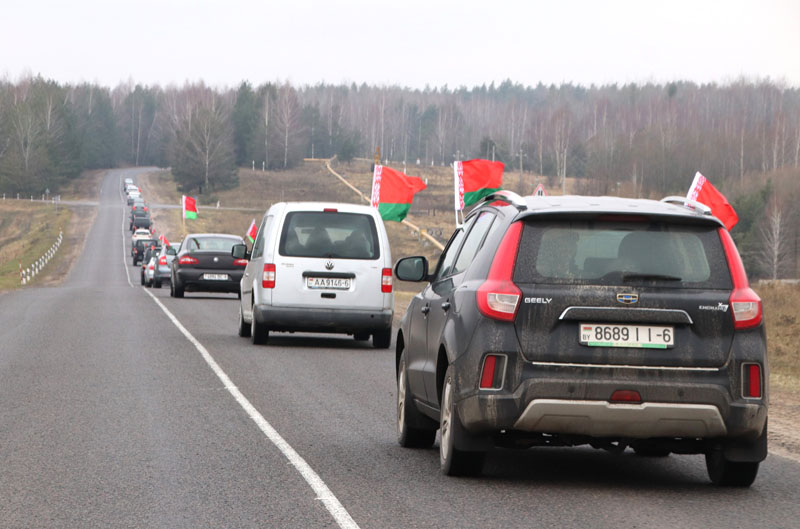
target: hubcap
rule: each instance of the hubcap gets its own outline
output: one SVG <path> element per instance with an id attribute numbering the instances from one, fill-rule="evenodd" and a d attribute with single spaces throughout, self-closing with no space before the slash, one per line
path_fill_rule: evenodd
<path id="1" fill-rule="evenodd" d="M 448 458 L 450 449 L 451 439 L 452 403 L 452 385 L 449 378 L 445 384 L 440 426 L 441 432 L 440 455 L 440 459 L 442 463 Z"/>
<path id="2" fill-rule="evenodd" d="M 400 371 L 398 378 L 398 386 L 397 395 L 398 399 L 397 404 L 397 417 L 398 421 L 397 426 L 398 430 L 398 434 L 402 434 L 404 427 L 404 415 L 405 413 L 404 406 L 406 391 L 405 382 L 405 366 L 401 364 Z"/>

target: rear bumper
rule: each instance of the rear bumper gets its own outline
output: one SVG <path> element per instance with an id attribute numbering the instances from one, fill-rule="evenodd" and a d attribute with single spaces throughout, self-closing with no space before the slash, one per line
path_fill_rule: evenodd
<path id="1" fill-rule="evenodd" d="M 230 270 L 196 269 L 191 269 L 186 268 L 177 270 L 177 279 L 183 288 L 187 291 L 222 292 L 240 292 L 240 281 L 243 274 L 243 270 L 234 271 Z M 203 278 L 205 273 L 220 274 L 224 273 L 228 275 L 229 279 L 225 280 L 209 280 Z"/>
<path id="2" fill-rule="evenodd" d="M 254 317 L 258 323 L 262 324 L 271 330 L 282 331 L 349 333 L 391 329 L 393 314 L 392 309 L 382 310 L 367 310 L 308 308 L 297 308 L 275 307 L 257 303 L 254 307 Z"/>

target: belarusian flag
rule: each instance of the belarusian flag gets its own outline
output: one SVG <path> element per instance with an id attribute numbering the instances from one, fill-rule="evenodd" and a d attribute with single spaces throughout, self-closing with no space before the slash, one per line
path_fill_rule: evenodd
<path id="1" fill-rule="evenodd" d="M 700 172 L 697 172 L 691 185 L 686 198 L 690 200 L 694 200 L 707 206 L 711 209 L 711 213 L 721 221 L 728 231 L 738 223 L 738 216 L 723 194 L 718 191 Z"/>
<path id="2" fill-rule="evenodd" d="M 426 184 L 419 177 L 409 176 L 399 171 L 380 165 L 375 165 L 373 180 L 371 205 L 379 210 L 381 217 L 385 220 L 401 221 L 407 216 L 414 194 L 426 188 Z"/>
<path id="3" fill-rule="evenodd" d="M 186 219 L 196 219 L 198 214 L 197 211 L 196 202 L 194 198 L 183 195 L 182 198 L 182 203 L 183 217 Z"/>
<path id="4" fill-rule="evenodd" d="M 502 188 L 502 177 L 504 169 L 504 163 L 480 159 L 465 161 L 456 161 L 454 165 L 455 197 L 455 208 L 459 211 L 477 202 L 486 196 Z"/>
<path id="5" fill-rule="evenodd" d="M 255 222 L 255 219 L 253 219 L 247 231 L 246 235 L 250 242 L 254 244 L 255 236 L 256 238 L 258 228 Z"/>
<path id="6" fill-rule="evenodd" d="M 168 240 L 165 235 L 164 236 L 163 234 L 159 236 L 159 240 L 161 241 L 163 245 L 167 246 L 171 246 Z"/>

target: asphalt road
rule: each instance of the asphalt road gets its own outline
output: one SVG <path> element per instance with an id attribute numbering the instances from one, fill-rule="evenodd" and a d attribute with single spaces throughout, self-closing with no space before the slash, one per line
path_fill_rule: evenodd
<path id="1" fill-rule="evenodd" d="M 751 489 L 720 489 L 709 484 L 701 456 L 672 456 L 662 459 L 639 458 L 629 451 L 620 455 L 584 448 L 501 451 L 491 454 L 481 478 L 446 478 L 438 472 L 438 449 L 408 450 L 396 445 L 393 352 L 375 350 L 346 337 L 276 334 L 261 348 L 236 335 L 236 296 L 188 293 L 184 299 L 170 299 L 168 289 L 139 288 L 139 270 L 131 266 L 124 204 L 120 196 L 121 178 L 137 174 L 137 169 L 110 171 L 103 184 L 98 213 L 85 249 L 68 279 L 58 288 L 28 288 L 0 296 L 0 527 L 154 527 L 419 528 L 554 527 L 599 528 L 669 527 L 730 528 L 743 527 L 800 528 L 800 464 L 770 455 Z M 192 343 L 148 293 L 152 293 L 196 341 Z"/>

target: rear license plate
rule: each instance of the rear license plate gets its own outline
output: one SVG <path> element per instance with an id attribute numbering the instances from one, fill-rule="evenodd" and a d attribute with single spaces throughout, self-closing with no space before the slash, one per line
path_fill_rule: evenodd
<path id="1" fill-rule="evenodd" d="M 598 324 L 580 323 L 579 328 L 579 340 L 582 345 L 601 347 L 623 347 L 665 349 L 674 346 L 674 328 L 670 326 L 611 325 L 607 324 Z"/>
<path id="2" fill-rule="evenodd" d="M 310 289 L 325 289 L 348 290 L 350 289 L 352 280 L 349 278 L 332 278 L 306 277 L 307 287 Z"/>
<path id="3" fill-rule="evenodd" d="M 230 277 L 226 274 L 222 274 L 207 273 L 203 274 L 203 279 L 208 280 L 228 280 L 229 278 Z"/>

